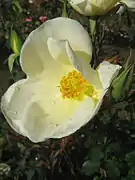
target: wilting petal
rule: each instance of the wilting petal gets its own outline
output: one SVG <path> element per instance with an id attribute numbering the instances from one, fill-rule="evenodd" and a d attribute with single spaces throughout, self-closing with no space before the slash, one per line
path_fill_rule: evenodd
<path id="1" fill-rule="evenodd" d="M 48 50 L 48 43 L 47 45 L 48 38 L 52 37 L 55 40 L 68 40 L 69 43 L 75 53 L 80 56 L 85 55 L 86 60 L 90 61 L 91 57 L 91 42 L 88 34 L 86 30 L 78 22 L 71 19 L 59 17 L 52 20 L 48 20 L 37 29 L 30 34 L 26 40 L 22 48 L 20 58 L 20 62 L 23 70 L 29 77 L 34 76 L 39 74 L 48 69 L 52 66 L 53 62 L 52 58 Z"/>

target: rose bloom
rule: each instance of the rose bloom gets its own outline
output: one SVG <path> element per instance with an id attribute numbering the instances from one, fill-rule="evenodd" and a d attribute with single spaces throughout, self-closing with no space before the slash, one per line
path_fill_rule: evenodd
<path id="1" fill-rule="evenodd" d="M 117 3 L 121 1 L 119 0 L 69 0 L 70 5 L 78 12 L 83 15 L 90 16 L 104 15 L 105 14 L 111 10 L 116 4 Z"/>
<path id="2" fill-rule="evenodd" d="M 91 41 L 87 32 L 82 26 L 81 24 L 74 20 L 66 18 L 60 17 L 45 22 L 38 28 L 32 32 L 30 34 L 24 43 L 21 50 L 20 57 L 20 62 L 22 70 L 24 71 L 27 77 L 17 82 L 10 86 L 3 96 L 1 102 L 1 110 L 10 126 L 18 133 L 29 138 L 32 142 L 40 142 L 50 138 L 61 138 L 69 135 L 75 132 L 91 120 L 97 113 L 100 108 L 104 97 L 114 76 L 118 73 L 120 66 L 118 65 L 114 65 L 108 62 L 103 61 L 95 71 L 90 65 L 90 62 L 92 54 L 92 48 Z"/>
<path id="3" fill-rule="evenodd" d="M 46 16 L 42 16 L 38 19 L 43 23 L 47 20 L 47 17 Z"/>

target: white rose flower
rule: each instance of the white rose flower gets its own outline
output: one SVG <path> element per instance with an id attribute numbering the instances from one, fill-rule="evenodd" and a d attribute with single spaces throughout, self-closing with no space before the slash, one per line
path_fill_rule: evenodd
<path id="1" fill-rule="evenodd" d="M 18 133 L 29 138 L 32 142 L 40 142 L 50 138 L 59 138 L 67 136 L 73 133 L 92 119 L 98 111 L 102 103 L 103 98 L 114 76 L 120 67 L 117 65 L 110 64 L 109 62 L 104 62 L 100 64 L 97 70 L 92 69 L 89 64 L 92 52 L 91 41 L 87 32 L 79 23 L 70 19 L 60 17 L 47 21 L 29 35 L 24 44 L 21 50 L 20 58 L 20 62 L 22 69 L 26 74 L 27 78 L 14 83 L 6 92 L 3 96 L 1 102 L 1 109 L 10 126 Z"/>
<path id="2" fill-rule="evenodd" d="M 105 14 L 111 10 L 116 4 L 117 3 L 121 1 L 119 0 L 69 0 L 70 5 L 78 12 L 83 15 L 90 16 L 104 15 Z"/>

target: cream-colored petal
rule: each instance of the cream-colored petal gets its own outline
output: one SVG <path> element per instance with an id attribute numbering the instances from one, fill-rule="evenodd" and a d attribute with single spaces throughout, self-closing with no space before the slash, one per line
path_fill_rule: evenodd
<path id="1" fill-rule="evenodd" d="M 54 59 L 55 60 L 61 62 L 64 60 L 65 64 L 70 66 L 72 63 L 72 66 L 76 69 L 81 72 L 85 79 L 89 81 L 89 82 L 95 86 L 95 88 L 100 89 L 102 88 L 102 85 L 98 75 L 98 72 L 95 70 L 91 68 L 90 64 L 86 61 L 85 60 L 84 61 L 85 57 L 82 59 L 75 54 L 70 46 L 69 42 L 65 40 L 66 41 L 60 40 L 62 41 L 57 41 L 51 38 L 49 38 L 48 41 L 48 48 L 50 52 L 50 53 Z M 70 72 L 72 69 L 68 68 Z M 63 72 L 61 72 L 64 74 L 67 74 Z M 62 74 L 61 75 L 62 77 Z"/>
<path id="2" fill-rule="evenodd" d="M 58 18 L 53 19 L 49 21 L 48 21 L 46 26 L 48 27 L 48 36 L 51 37 L 56 40 L 67 40 L 69 43 L 74 52 L 84 52 L 90 56 L 91 56 L 92 52 L 92 47 L 90 38 L 87 32 L 80 23 L 72 19 L 60 17 Z"/>
<path id="3" fill-rule="evenodd" d="M 113 78 L 116 76 L 117 76 L 118 73 L 121 68 L 121 66 L 112 64 L 106 61 L 103 61 L 99 66 L 97 69 L 99 76 L 100 79 L 103 87 L 105 90 L 109 87 L 111 83 Z"/>
<path id="4" fill-rule="evenodd" d="M 66 46 L 66 50 L 70 61 L 74 67 L 75 68 L 79 71 L 81 72 L 85 79 L 89 81 L 91 84 L 95 86 L 95 88 L 100 89 L 102 88 L 102 85 L 98 75 L 97 71 L 90 67 L 92 66 L 86 62 L 88 61 L 85 61 L 79 57 L 74 54 L 71 48 L 67 42 Z"/>
<path id="5" fill-rule="evenodd" d="M 51 56 L 52 54 L 53 59 L 59 62 L 64 62 L 65 65 L 71 65 L 75 68 L 80 71 L 82 70 L 82 65 L 83 61 L 88 65 L 89 63 L 88 62 L 84 60 L 81 60 L 80 58 L 76 56 L 72 49 L 67 40 L 54 40 L 53 38 L 49 38 L 47 44 L 48 42 L 48 48 L 50 52 Z M 80 62 L 82 61 L 82 63 Z"/>
<path id="6" fill-rule="evenodd" d="M 106 0 L 88 0 L 91 4 L 96 6 L 99 7 L 100 7 L 104 9 L 112 7 L 111 8 L 116 4 L 116 3 L 120 1 L 121 0 L 108 0 L 110 1 Z"/>
<path id="7" fill-rule="evenodd" d="M 31 32 L 30 34 L 25 41 L 22 47 L 20 55 L 20 62 L 22 69 L 29 77 L 36 76 L 40 74 L 45 70 L 49 68 L 53 65 L 53 60 L 48 50 L 47 43 L 47 38 L 48 38 L 46 33 L 44 29 L 44 26 L 40 26 L 39 28 Z"/>
<path id="8" fill-rule="evenodd" d="M 85 79 L 89 81 L 89 82 L 95 86 L 95 88 L 100 89 L 102 88 L 102 85 L 98 75 L 98 72 L 95 70 L 91 68 L 90 64 L 86 61 L 85 60 L 84 61 L 85 57 L 83 59 L 83 57 L 81 58 L 74 53 L 68 41 L 57 41 L 51 38 L 49 38 L 48 41 L 48 48 L 50 52 L 50 53 L 55 60 L 61 62 L 64 60 L 65 64 L 68 65 L 68 64 L 73 66 L 76 69 L 81 72 Z M 63 71 L 62 73 L 64 74 Z"/>
<path id="9" fill-rule="evenodd" d="M 68 119 L 62 124 L 58 127 L 57 131 L 53 133 L 51 138 L 61 138 L 69 135 L 72 134 L 86 124 L 91 118 L 92 113 L 94 108 L 94 103 L 92 99 L 88 97 L 80 104 L 80 105 L 76 111 L 75 112 L 73 116 Z"/>
<path id="10" fill-rule="evenodd" d="M 106 0 L 81 0 L 83 1 L 77 0 L 69 0 L 69 2 L 73 8 L 81 14 L 88 16 L 93 16 L 102 15 L 106 13 L 113 8 L 116 3 L 120 1 L 121 0 L 108 0 L 110 1 Z"/>
<path id="11" fill-rule="evenodd" d="M 67 120 L 67 123 L 64 122 L 64 124 L 60 126 L 58 130 L 53 134 L 52 133 L 52 138 L 59 138 L 70 135 L 79 129 L 91 120 L 98 112 L 102 104 L 103 99 L 110 85 L 112 80 L 118 73 L 121 67 L 119 65 L 115 65 L 110 63 L 106 61 L 105 61 L 101 63 L 98 68 L 97 71 L 103 87 L 103 89 L 101 89 L 101 94 L 99 100 L 96 105 L 95 107 L 95 105 L 91 98 L 87 97 L 81 104 L 78 108 L 75 113 L 72 117 L 72 119 Z M 94 73 L 96 70 L 93 70 Z"/>
<path id="12" fill-rule="evenodd" d="M 4 115 L 11 127 L 17 132 L 29 138 L 31 141 L 36 142 L 44 141 L 46 139 L 52 137 L 55 132 L 67 119 L 71 119 L 76 109 L 80 106 L 81 102 L 73 100 L 66 99 L 62 99 L 59 87 L 56 86 L 56 84 L 46 80 L 45 82 L 43 81 L 33 80 L 28 79 L 26 80 L 22 80 L 12 85 L 7 91 L 2 98 L 1 104 L 1 108 Z"/>
<path id="13" fill-rule="evenodd" d="M 89 15 L 89 11 L 88 14 L 85 9 L 86 9 L 86 5 L 87 7 L 89 3 L 91 9 L 91 4 L 86 0 L 68 0 L 71 6 L 79 13 L 83 15 Z"/>
<path id="14" fill-rule="evenodd" d="M 54 60 L 62 63 L 63 64 L 67 65 L 71 65 L 69 58 L 66 51 L 66 44 L 69 42 L 66 40 L 56 40 L 51 37 L 49 38 L 48 39 L 47 43 L 49 51 Z"/>
<path id="15" fill-rule="evenodd" d="M 87 0 L 72 0 L 71 4 L 72 3 L 73 4 L 77 4 L 85 2 Z"/>
<path id="16" fill-rule="evenodd" d="M 72 134 L 78 130 L 82 127 L 86 125 L 98 112 L 102 104 L 104 96 L 105 96 L 106 91 L 104 91 L 101 95 L 101 96 L 98 102 L 95 106 L 93 102 L 90 98 L 87 98 L 84 102 L 83 101 L 81 105 L 76 112 L 72 118 L 73 119 L 68 120 L 67 123 L 68 124 L 63 124 L 63 126 L 60 126 L 58 130 L 53 134 L 52 133 L 52 138 L 60 138 L 71 135 Z"/>
<path id="17" fill-rule="evenodd" d="M 39 105 L 38 100 L 39 102 L 38 94 L 40 86 L 37 85 L 41 85 L 33 81 L 26 80 L 22 80 L 12 85 L 7 91 L 2 98 L 1 104 L 1 108 L 4 115 L 8 122 L 15 131 L 25 136 L 28 136 L 31 140 L 35 142 L 39 140 L 44 140 L 44 131 L 47 131 L 48 135 L 52 133 L 47 130 L 49 129 L 44 130 L 44 129 L 47 125 L 47 121 L 44 121 L 47 115 Z"/>
<path id="18" fill-rule="evenodd" d="M 73 114 L 72 119 L 67 120 L 67 124 L 65 121 L 64 124 L 60 126 L 58 130 L 53 134 L 52 138 L 59 138 L 70 135 L 79 129 L 91 120 L 98 112 L 102 104 L 103 99 L 108 89 L 107 89 L 110 85 L 112 80 L 116 75 L 118 72 L 120 68 L 120 66 L 118 65 L 114 65 L 108 62 L 105 62 L 101 63 L 98 69 L 98 72 L 103 84 L 104 90 L 102 90 L 99 100 L 95 106 L 92 100 L 88 97 L 86 98 L 78 108 L 74 115 Z"/>
<path id="19" fill-rule="evenodd" d="M 69 43 L 75 53 L 80 55 L 85 54 L 86 60 L 90 61 L 92 50 L 91 42 L 89 36 L 87 32 L 83 27 L 83 26 L 76 21 L 71 19 L 61 17 L 53 19 L 47 21 L 38 28 L 32 32 L 30 34 L 26 40 L 22 48 L 20 56 L 20 63 L 24 72 L 29 76 L 35 76 L 41 73 L 45 70 L 47 70 L 52 66 L 54 65 L 52 57 L 49 52 L 47 42 L 50 37 L 56 40 L 68 40 Z"/>
<path id="20" fill-rule="evenodd" d="M 38 85 L 41 85 L 35 82 L 37 81 L 29 80 L 22 80 L 12 85 L 7 91 L 2 98 L 1 105 L 1 109 L 5 117 L 10 125 L 16 132 L 28 137 L 35 142 L 44 138 L 44 129 L 47 125 L 47 122 L 42 120 L 45 119 L 47 115 L 39 105 L 38 103 L 39 99 L 39 94 L 38 94 L 40 86 Z M 52 133 L 50 132 L 46 132 L 46 133 L 50 134 Z"/>
<path id="21" fill-rule="evenodd" d="M 80 59 L 81 59 L 87 63 L 88 65 L 89 63 L 91 58 L 92 57 L 87 54 L 87 53 L 79 51 L 73 51 L 73 50 L 70 45 L 68 41 L 69 40 L 56 40 L 51 37 L 49 37 L 47 42 L 48 48 L 51 55 L 55 61 L 58 61 L 62 63 L 62 64 L 69 65 L 74 64 L 74 57 L 72 58 L 70 58 L 70 55 L 70 54 L 74 54 L 75 55 L 71 55 L 72 56 L 76 56 Z"/>
<path id="22" fill-rule="evenodd" d="M 123 2 L 129 7 L 131 11 L 135 11 L 135 0 L 125 0 L 121 1 Z"/>

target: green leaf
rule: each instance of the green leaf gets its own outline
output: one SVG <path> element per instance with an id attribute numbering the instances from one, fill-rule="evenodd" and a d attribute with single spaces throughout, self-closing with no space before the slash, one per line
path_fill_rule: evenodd
<path id="1" fill-rule="evenodd" d="M 109 154 L 111 154 L 114 153 L 112 154 L 117 153 L 121 153 L 121 145 L 119 141 L 118 142 L 114 142 L 108 145 L 106 149 L 106 153 Z"/>
<path id="2" fill-rule="evenodd" d="M 1 149 L 6 145 L 6 141 L 4 137 L 0 136 L 0 149 Z"/>
<path id="3" fill-rule="evenodd" d="M 64 3 L 63 7 L 62 16 L 63 17 L 68 17 L 67 10 L 67 0 L 64 0 L 63 4 Z"/>
<path id="4" fill-rule="evenodd" d="M 12 5 L 12 7 L 16 14 L 18 15 L 19 12 L 19 14 L 22 13 L 22 7 L 20 5 L 19 0 L 13 0 Z"/>
<path id="5" fill-rule="evenodd" d="M 16 59 L 18 56 L 18 55 L 14 53 L 15 54 L 11 54 L 8 59 L 8 63 L 9 71 L 12 72 L 14 63 Z"/>
<path id="6" fill-rule="evenodd" d="M 33 175 L 34 177 L 35 171 L 34 169 L 30 169 L 27 173 L 27 180 L 32 180 Z"/>
<path id="7" fill-rule="evenodd" d="M 135 168 L 134 167 L 132 168 L 128 171 L 128 180 L 135 180 Z"/>
<path id="8" fill-rule="evenodd" d="M 133 80 L 134 70 L 134 66 L 132 66 L 130 71 L 128 75 L 128 80 L 126 84 L 125 91 L 125 93 L 128 93 L 131 89 Z"/>
<path id="9" fill-rule="evenodd" d="M 133 152 L 128 153 L 125 158 L 126 161 L 130 167 L 135 166 L 135 151 L 131 151 Z"/>
<path id="10" fill-rule="evenodd" d="M 120 172 L 116 164 L 115 160 L 108 160 L 105 165 L 108 176 L 108 179 L 111 180 L 115 180 L 119 179 L 120 175 Z"/>
<path id="11" fill-rule="evenodd" d="M 22 42 L 20 38 L 17 33 L 13 30 L 11 30 L 10 41 L 10 45 L 12 49 L 15 54 L 20 55 L 20 51 L 22 46 Z"/>
<path id="12" fill-rule="evenodd" d="M 85 175 L 90 176 L 99 171 L 100 166 L 100 162 L 96 162 L 88 160 L 89 161 L 86 161 L 84 162 L 82 167 L 82 171 Z"/>
<path id="13" fill-rule="evenodd" d="M 126 97 L 128 97 L 129 92 L 130 92 L 133 81 L 134 70 L 135 66 L 134 57 L 132 57 L 132 48 L 130 51 L 130 54 L 124 65 L 123 69 L 122 67 L 122 72 L 120 72 L 120 73 L 113 81 L 111 87 L 111 93 L 112 99 L 116 100 L 117 101 L 122 100 Z"/>
<path id="14" fill-rule="evenodd" d="M 133 78 L 133 75 L 134 67 L 132 66 L 128 67 L 127 69 L 123 70 L 123 72 L 113 80 L 112 84 L 111 88 L 112 86 L 112 90 L 111 92 L 112 98 L 116 100 L 116 101 L 123 100 L 127 95 L 128 97 L 128 93 L 130 90 Z"/>
<path id="15" fill-rule="evenodd" d="M 4 175 L 8 175 L 8 173 L 9 173 L 11 168 L 10 167 L 8 164 L 4 163 L 0 163 L 0 176 Z"/>
<path id="16" fill-rule="evenodd" d="M 97 176 L 96 176 L 92 179 L 95 180 L 102 180 Z"/>
<path id="17" fill-rule="evenodd" d="M 104 154 L 102 153 L 100 145 L 99 147 L 97 146 L 98 147 L 94 147 L 89 150 L 88 157 L 89 160 L 98 162 L 99 161 L 103 158 Z"/>
<path id="18" fill-rule="evenodd" d="M 97 21 L 92 19 L 90 19 L 89 21 L 90 29 L 92 38 L 93 40 L 96 32 L 96 25 Z"/>

